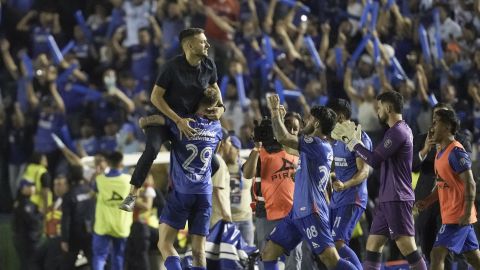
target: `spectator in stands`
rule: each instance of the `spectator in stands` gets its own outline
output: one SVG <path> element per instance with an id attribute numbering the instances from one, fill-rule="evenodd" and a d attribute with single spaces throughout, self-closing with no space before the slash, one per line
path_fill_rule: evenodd
<path id="1" fill-rule="evenodd" d="M 56 12 L 54 7 L 46 5 L 47 6 L 42 7 L 42 10 L 30 10 L 18 23 L 16 27 L 17 31 L 30 32 L 31 37 L 33 57 L 37 57 L 39 55 L 43 53 L 48 53 L 49 49 L 47 43 L 47 37 L 50 35 L 59 35 L 61 32 L 61 27 L 59 19 L 59 14 Z M 33 27 L 32 24 L 31 25 L 33 19 L 37 19 Z"/>
<path id="2" fill-rule="evenodd" d="M 152 73 L 155 69 L 155 63 L 159 55 L 158 54 L 160 44 L 162 39 L 161 29 L 154 16 L 149 16 L 148 19 L 150 28 L 146 27 L 140 28 L 138 31 L 138 36 L 139 44 L 129 47 L 128 52 L 132 75 L 142 88 L 146 89 L 150 88 L 154 78 Z"/>
<path id="3" fill-rule="evenodd" d="M 28 130 L 26 126 L 24 113 L 22 111 L 18 102 L 14 106 L 14 110 L 8 122 L 6 129 L 8 133 L 9 152 L 8 159 L 8 167 L 9 181 L 12 199 L 15 199 L 20 181 L 27 162 L 31 146 Z"/>

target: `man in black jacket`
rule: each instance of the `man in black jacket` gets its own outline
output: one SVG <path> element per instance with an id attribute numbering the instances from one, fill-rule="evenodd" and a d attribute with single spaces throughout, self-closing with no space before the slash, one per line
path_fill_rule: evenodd
<path id="1" fill-rule="evenodd" d="M 20 270 L 26 270 L 33 269 L 35 264 L 34 255 L 38 248 L 42 233 L 43 216 L 39 210 L 37 205 L 32 202 L 30 198 L 35 192 L 35 184 L 26 180 L 22 180 L 19 185 L 19 192 L 17 196 L 17 199 L 14 204 L 13 215 L 13 223 L 14 245 L 20 260 Z"/>
<path id="2" fill-rule="evenodd" d="M 70 184 L 70 191 L 64 195 L 62 209 L 61 234 L 61 248 L 66 253 L 64 257 L 63 269 L 75 269 L 75 262 L 81 249 L 90 263 L 93 249 L 91 249 L 92 231 L 95 207 L 94 194 L 88 184 L 83 178 L 83 169 L 79 166 L 72 166 L 69 171 L 67 178 Z"/>
<path id="3" fill-rule="evenodd" d="M 429 134 L 419 134 L 414 138 L 413 153 L 413 164 L 412 168 L 414 172 L 418 172 L 420 173 L 415 192 L 416 201 L 421 200 L 430 194 L 436 184 L 436 178 L 434 168 L 434 162 L 436 151 L 436 146 Z M 429 262 L 430 260 L 430 254 L 438 231 L 441 225 L 439 205 L 437 201 L 433 206 L 424 211 L 420 212 L 416 220 L 416 225 L 417 237 L 421 246 L 422 250 Z M 457 133 L 455 137 L 464 147 L 467 152 L 471 154 L 472 147 L 468 137 L 461 133 Z M 454 111 L 450 105 L 445 103 L 437 103 L 433 109 L 433 115 L 440 110 L 449 110 Z"/>

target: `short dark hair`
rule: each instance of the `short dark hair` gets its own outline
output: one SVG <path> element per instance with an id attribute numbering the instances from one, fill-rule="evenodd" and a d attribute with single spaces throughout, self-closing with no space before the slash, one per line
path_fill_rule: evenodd
<path id="1" fill-rule="evenodd" d="M 288 118 L 293 118 L 297 119 L 300 124 L 302 124 L 303 120 L 301 115 L 299 113 L 295 112 L 287 112 L 283 118 L 284 119 L 286 120 Z"/>
<path id="2" fill-rule="evenodd" d="M 336 118 L 337 116 L 335 112 L 331 109 L 324 106 L 313 106 L 310 111 L 311 115 L 317 119 L 320 123 L 321 129 L 323 134 L 326 135 L 330 135 L 330 134 L 334 128 L 336 123 Z"/>
<path id="3" fill-rule="evenodd" d="M 455 111 L 453 107 L 450 104 L 442 102 L 441 102 L 437 103 L 437 104 L 433 106 L 433 110 L 434 112 L 437 108 L 438 109 L 442 108 L 447 110 L 455 112 L 453 111 Z"/>
<path id="4" fill-rule="evenodd" d="M 213 87 L 209 86 L 204 90 L 202 99 L 200 100 L 199 105 L 210 106 L 208 107 L 213 106 L 217 104 L 220 98 L 219 95 L 218 90 Z"/>
<path id="5" fill-rule="evenodd" d="M 114 168 L 118 168 L 120 165 L 123 159 L 123 155 L 122 153 L 118 151 L 115 151 L 106 155 L 106 160 L 109 166 Z"/>
<path id="6" fill-rule="evenodd" d="M 438 110 L 435 114 L 438 118 L 439 121 L 450 126 L 450 130 L 451 134 L 455 135 L 459 129 L 460 125 L 460 121 L 457 117 L 455 112 L 450 110 Z"/>
<path id="7" fill-rule="evenodd" d="M 188 28 L 186 29 L 185 29 L 180 32 L 178 37 L 179 39 L 180 44 L 187 38 L 200 34 L 204 33 L 204 30 L 200 28 Z"/>
<path id="8" fill-rule="evenodd" d="M 382 93 L 377 96 L 377 100 L 382 102 L 388 103 L 393 106 L 394 112 L 398 114 L 401 114 L 403 109 L 403 101 L 404 103 L 403 97 L 399 92 L 393 91 L 389 91 Z"/>
<path id="9" fill-rule="evenodd" d="M 66 175 L 67 180 L 69 184 L 75 184 L 79 182 L 84 179 L 83 172 L 83 167 L 79 165 L 73 165 L 71 166 L 70 166 Z"/>
<path id="10" fill-rule="evenodd" d="M 351 117 L 351 107 L 350 103 L 347 100 L 343 99 L 337 98 L 335 99 L 331 99 L 326 105 L 326 106 L 334 111 L 337 115 L 340 114 L 344 115 L 344 116 L 348 121 Z"/>
<path id="11" fill-rule="evenodd" d="M 37 152 L 33 152 L 30 157 L 29 160 L 30 163 L 39 164 L 41 163 L 42 157 L 45 155 Z"/>

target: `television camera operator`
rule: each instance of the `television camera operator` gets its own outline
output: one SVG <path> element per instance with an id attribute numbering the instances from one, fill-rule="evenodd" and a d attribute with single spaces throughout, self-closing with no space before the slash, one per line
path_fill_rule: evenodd
<path id="1" fill-rule="evenodd" d="M 243 166 L 243 174 L 246 179 L 254 179 L 252 190 L 252 208 L 255 212 L 256 220 L 255 224 L 257 237 L 257 246 L 261 251 L 266 243 L 265 239 L 275 227 L 277 223 L 289 213 L 293 204 L 294 182 L 294 176 L 298 161 L 298 153 L 291 149 L 286 149 L 279 143 L 275 140 L 273 132 L 271 120 L 266 117 L 259 123 L 255 121 L 254 136 L 255 147 L 252 150 L 247 160 Z M 302 119 L 298 113 L 288 113 L 284 114 L 284 122 L 287 129 L 292 135 L 298 135 L 302 123 Z M 301 244 L 295 248 L 285 262 L 287 269 L 300 269 L 302 257 L 301 248 Z"/>

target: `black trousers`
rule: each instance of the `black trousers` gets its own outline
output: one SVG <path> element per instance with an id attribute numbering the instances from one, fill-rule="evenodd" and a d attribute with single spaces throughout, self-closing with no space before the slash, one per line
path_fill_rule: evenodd
<path id="1" fill-rule="evenodd" d="M 161 146 L 164 142 L 168 141 L 171 135 L 168 129 L 168 126 L 149 126 L 145 128 L 145 134 L 146 142 L 145 149 L 138 161 L 136 166 L 132 174 L 130 184 L 138 188 L 142 186 L 151 167 L 160 150 Z M 219 166 L 218 160 L 215 155 L 213 155 L 212 162 L 212 175 L 218 170 Z"/>
<path id="2" fill-rule="evenodd" d="M 127 241 L 127 244 L 125 257 L 126 269 L 129 270 L 143 269 L 148 270 L 150 269 L 149 255 L 150 247 L 150 230 L 148 225 L 140 222 L 133 222 L 130 235 Z"/>
<path id="3" fill-rule="evenodd" d="M 88 261 L 89 265 L 91 265 L 92 259 L 92 235 L 87 235 L 81 240 L 74 240 L 69 243 L 69 251 L 63 254 L 62 266 L 61 269 L 64 270 L 73 270 L 78 269 L 75 267 L 75 263 L 80 250 L 82 250 Z"/>
<path id="4" fill-rule="evenodd" d="M 17 253 L 18 258 L 20 265 L 20 270 L 28 270 L 35 269 L 36 262 L 35 255 L 38 249 L 39 241 L 33 241 L 23 236 L 14 236 L 14 246 Z"/>

